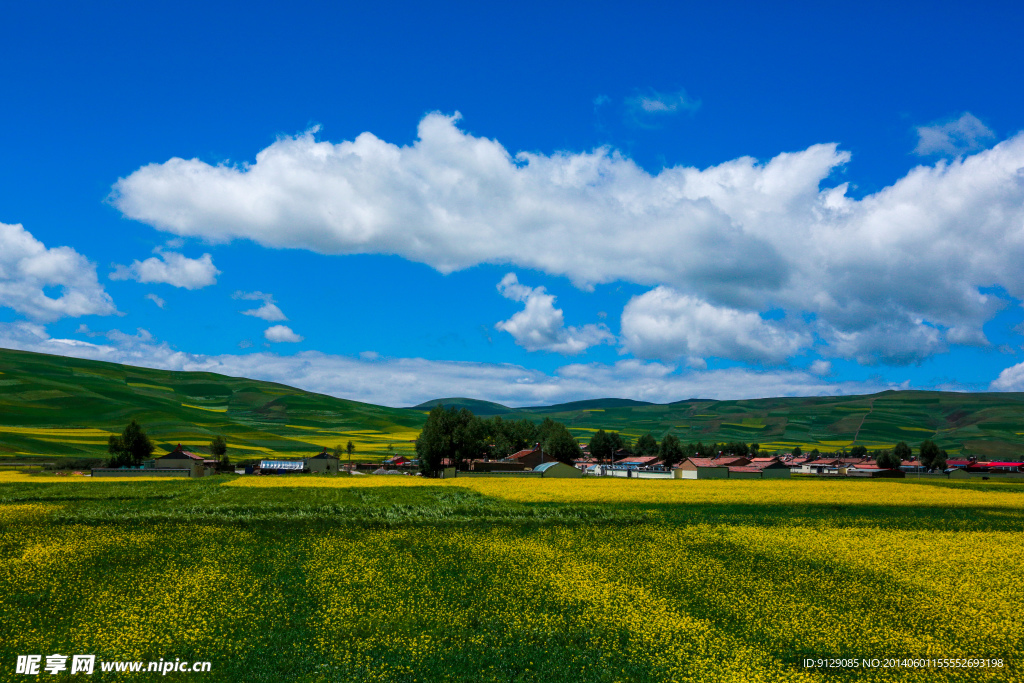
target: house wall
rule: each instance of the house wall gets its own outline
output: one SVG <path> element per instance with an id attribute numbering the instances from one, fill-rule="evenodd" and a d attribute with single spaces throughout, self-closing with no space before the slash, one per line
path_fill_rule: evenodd
<path id="1" fill-rule="evenodd" d="M 186 458 L 161 458 L 154 461 L 154 469 L 158 470 L 167 469 L 186 469 L 190 471 L 190 476 L 197 477 L 204 476 L 204 472 L 205 468 L 201 462 Z"/>
<path id="2" fill-rule="evenodd" d="M 521 471 L 525 470 L 525 464 L 521 462 L 507 461 L 473 461 L 470 465 L 472 472 L 491 472 L 495 471 L 508 472 Z"/>
<path id="3" fill-rule="evenodd" d="M 762 472 L 728 472 L 728 479 L 762 479 Z"/>
<path id="4" fill-rule="evenodd" d="M 460 478 L 467 477 L 474 478 L 493 478 L 497 477 L 514 478 L 523 478 L 540 477 L 544 473 L 526 470 L 518 471 L 459 471 L 456 475 Z"/>
<path id="5" fill-rule="evenodd" d="M 667 479 L 680 478 L 674 474 L 680 470 L 676 470 L 673 472 L 639 471 L 633 471 L 633 477 L 644 479 Z"/>
<path id="6" fill-rule="evenodd" d="M 789 468 L 767 468 L 762 471 L 762 478 L 769 479 L 789 479 L 791 474 Z"/>
<path id="7" fill-rule="evenodd" d="M 313 473 L 338 473 L 338 460 L 331 458 L 311 458 L 305 462 L 306 467 Z"/>
<path id="8" fill-rule="evenodd" d="M 724 479 L 729 477 L 729 472 L 727 467 L 699 467 L 696 469 L 697 479 Z"/>
<path id="9" fill-rule="evenodd" d="M 92 477 L 191 477 L 191 470 L 183 469 L 172 469 L 168 468 L 154 469 L 137 469 L 101 468 L 91 469 Z"/>

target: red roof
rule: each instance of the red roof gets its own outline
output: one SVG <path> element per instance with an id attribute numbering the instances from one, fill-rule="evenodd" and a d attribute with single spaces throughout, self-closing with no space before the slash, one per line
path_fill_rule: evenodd
<path id="1" fill-rule="evenodd" d="M 745 472 L 758 473 L 762 471 L 762 467 L 752 466 L 731 466 L 727 468 L 731 472 Z"/>
<path id="2" fill-rule="evenodd" d="M 527 456 L 534 453 L 541 451 L 541 447 L 533 447 L 535 448 L 521 450 L 509 456 L 509 459 L 519 459 Z"/>
<path id="3" fill-rule="evenodd" d="M 635 456 L 619 460 L 614 464 L 634 464 L 641 465 L 650 463 L 654 461 L 658 460 L 658 456 L 647 456 L 643 457 Z"/>
<path id="4" fill-rule="evenodd" d="M 177 448 L 178 449 L 159 457 L 164 458 L 178 459 L 176 458 L 188 458 L 194 460 L 203 461 L 207 459 L 204 457 L 188 451 L 183 450 L 182 446 L 179 444 Z"/>
<path id="5" fill-rule="evenodd" d="M 986 465 L 990 467 L 1024 467 L 1024 462 L 989 462 L 987 463 L 977 463 L 980 465 Z"/>
<path id="6" fill-rule="evenodd" d="M 693 458 L 688 458 L 682 462 L 684 463 L 688 461 L 697 467 L 726 467 L 740 459 L 736 458 L 721 458 L 715 459 L 695 457 Z"/>

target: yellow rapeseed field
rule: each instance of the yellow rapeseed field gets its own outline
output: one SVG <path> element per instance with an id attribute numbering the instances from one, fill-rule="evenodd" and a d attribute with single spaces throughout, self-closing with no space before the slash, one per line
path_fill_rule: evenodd
<path id="1" fill-rule="evenodd" d="M 94 653 L 110 659 L 188 658 L 214 661 L 212 681 L 602 681 L 758 682 L 791 681 L 1021 681 L 1024 543 L 1019 542 L 1024 492 L 1013 485 L 959 488 L 888 481 L 692 481 L 456 479 L 443 481 L 401 476 L 248 477 L 206 480 L 78 487 L 79 478 L 41 484 L 42 477 L 0 473 L 0 623 L 6 625 L 0 667 L 22 653 Z M 856 667 L 840 671 L 799 666 L 806 657 L 867 660 L 983 658 L 1001 661 L 1001 668 Z M 408 513 L 400 521 L 386 521 L 380 510 Z M 452 517 L 427 516 L 428 507 Z"/>

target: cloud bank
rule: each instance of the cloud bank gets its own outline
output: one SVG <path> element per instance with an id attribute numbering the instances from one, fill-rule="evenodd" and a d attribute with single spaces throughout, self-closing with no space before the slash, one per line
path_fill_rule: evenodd
<path id="1" fill-rule="evenodd" d="M 704 169 L 675 166 L 652 175 L 614 150 L 511 154 L 496 141 L 462 131 L 455 117 L 434 113 L 420 121 L 417 141 L 407 146 L 392 145 L 368 133 L 338 144 L 317 140 L 314 132 L 282 138 L 257 154 L 254 164 L 218 165 L 177 158 L 143 167 L 116 183 L 110 200 L 127 216 L 174 234 L 221 242 L 244 238 L 274 248 L 302 248 L 328 254 L 377 253 L 398 255 L 446 273 L 484 263 L 513 265 L 569 278 L 581 288 L 617 281 L 671 289 L 678 301 L 702 302 L 681 317 L 700 315 L 700 332 L 680 334 L 634 324 L 630 346 L 663 356 L 683 355 L 695 349 L 773 361 L 790 344 L 800 348 L 810 335 L 820 341 L 820 353 L 867 363 L 913 363 L 958 343 L 987 344 L 981 327 L 1006 303 L 986 288 L 1000 287 L 1017 300 L 1024 295 L 1024 133 L 972 155 L 914 168 L 894 184 L 858 200 L 847 195 L 846 183 L 830 187 L 829 178 L 851 158 L 835 144 L 819 144 L 762 162 L 747 156 Z M 794 338 L 785 340 L 778 325 L 749 316 L 783 310 Z M 644 329 L 658 334 L 644 340 Z"/>
<path id="2" fill-rule="evenodd" d="M 458 395 L 499 402 L 511 406 L 537 405 L 611 396 L 658 402 L 670 402 L 693 397 L 727 399 L 785 396 L 861 394 L 897 387 L 883 382 L 853 382 L 831 383 L 802 370 L 755 371 L 739 368 L 721 370 L 680 372 L 677 367 L 664 363 L 625 360 L 612 364 L 566 364 L 551 374 L 510 364 L 440 361 L 411 358 L 384 358 L 372 353 L 354 357 L 308 351 L 289 356 L 267 353 L 212 356 L 179 352 L 155 340 L 143 329 L 133 336 L 115 330 L 104 335 L 109 343 L 99 344 L 72 339 L 51 339 L 43 326 L 31 323 L 0 323 L 0 347 L 100 360 L 168 370 L 204 371 L 276 382 L 342 398 L 390 406 L 409 406 L 452 393 L 452 387 L 459 387 Z"/>

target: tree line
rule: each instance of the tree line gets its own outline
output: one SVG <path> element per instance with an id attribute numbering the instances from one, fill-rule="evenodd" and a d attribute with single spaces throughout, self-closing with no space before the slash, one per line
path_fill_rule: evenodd
<path id="1" fill-rule="evenodd" d="M 445 465 L 458 467 L 464 462 L 476 459 L 503 459 L 514 453 L 540 445 L 548 456 L 555 460 L 569 464 L 582 457 L 580 447 L 565 425 L 547 418 L 539 425 L 527 419 L 505 420 L 498 416 L 489 419 L 476 416 L 468 409 L 438 405 L 431 410 L 416 442 L 416 451 L 421 471 L 427 476 L 435 476 Z"/>
<path id="2" fill-rule="evenodd" d="M 421 472 L 434 477 L 444 465 L 458 467 L 465 462 L 476 459 L 503 459 L 514 453 L 539 444 L 548 457 L 571 465 L 584 456 L 580 446 L 564 424 L 547 418 L 539 425 L 527 419 L 505 420 L 498 416 L 488 419 L 475 416 L 469 409 L 437 405 L 431 411 L 415 444 Z M 667 434 L 660 442 L 649 432 L 639 437 L 634 445 L 628 437 L 617 432 L 599 429 L 590 437 L 589 455 L 599 463 L 610 463 L 624 456 L 657 457 L 666 466 L 673 466 L 688 458 L 713 458 L 720 454 L 735 457 L 758 457 L 761 451 L 760 444 L 743 442 L 683 443 L 673 434 Z M 865 446 L 853 446 L 848 454 L 854 457 L 872 457 L 879 467 L 894 469 L 913 458 L 912 449 L 902 440 L 892 449 L 868 451 Z M 945 469 L 948 453 L 930 440 L 925 440 L 919 446 L 919 459 L 926 470 Z M 836 457 L 846 456 L 846 451 L 823 454 L 816 447 L 807 454 L 814 458 L 829 455 Z M 803 456 L 803 450 L 798 445 L 791 450 L 794 457 Z"/>

